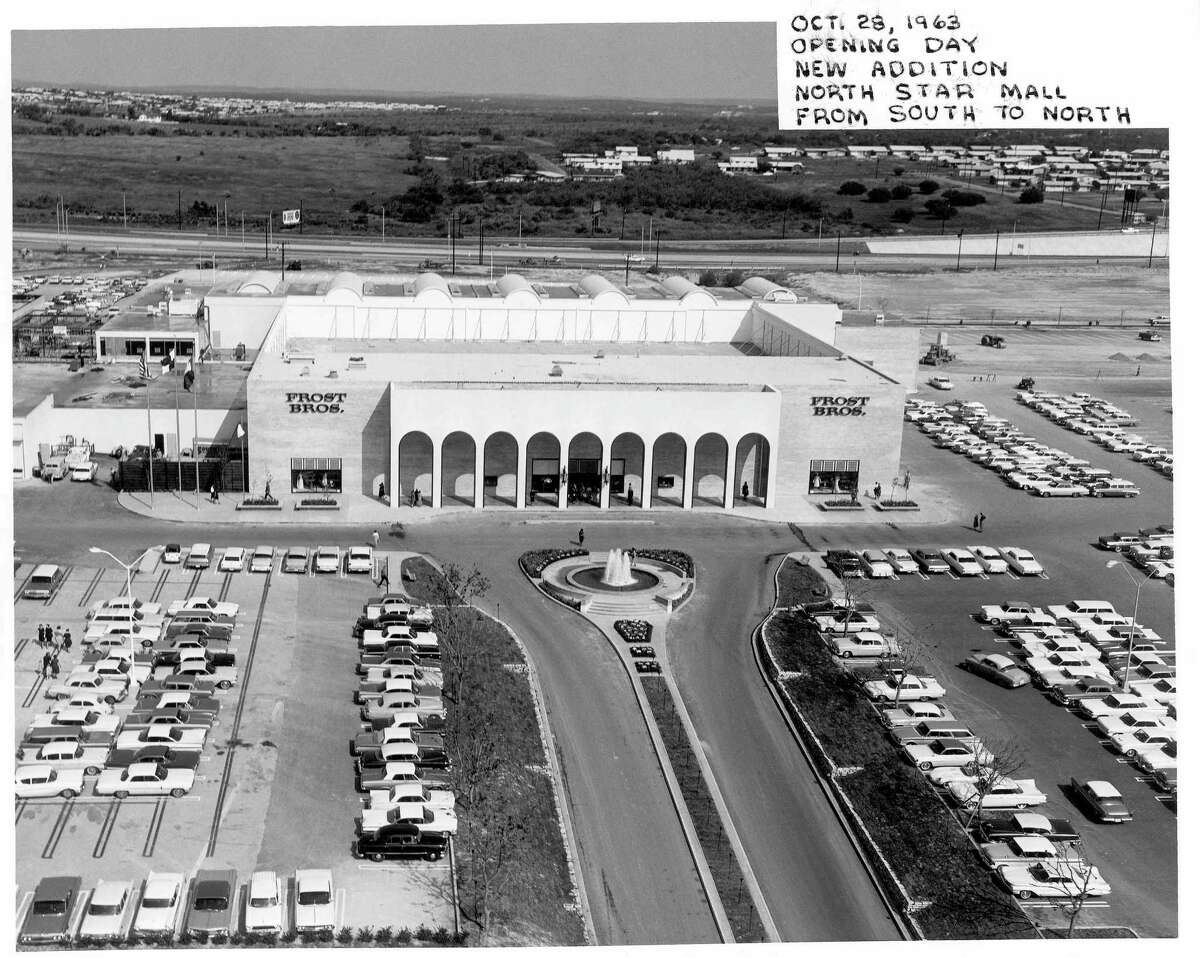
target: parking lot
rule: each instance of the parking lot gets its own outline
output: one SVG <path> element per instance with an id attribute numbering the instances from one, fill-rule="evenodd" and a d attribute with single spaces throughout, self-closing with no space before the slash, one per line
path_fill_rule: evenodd
<path id="1" fill-rule="evenodd" d="M 1075 599 L 1109 600 L 1125 616 L 1133 612 L 1134 586 L 1121 568 L 1108 568 L 1106 563 L 1119 557 L 1094 545 L 1101 534 L 1171 523 L 1172 482 L 1149 467 L 1102 448 L 1016 403 L 1013 383 L 958 383 L 954 396 L 984 402 L 990 411 L 1062 448 L 1135 479 L 1143 492 L 1135 499 L 1044 499 L 1028 497 L 965 457 L 935 447 L 910 423 L 905 426 L 904 460 L 915 478 L 931 476 L 962 504 L 961 523 L 919 528 L 804 530 L 815 549 L 928 548 L 1018 545 L 1032 550 L 1047 572 L 1045 577 L 910 576 L 872 581 L 858 591 L 893 626 L 918 635 L 930 672 L 947 689 L 946 704 L 987 742 L 1018 742 L 1027 762 L 1018 777 L 1033 778 L 1050 798 L 1045 814 L 1069 818 L 1079 829 L 1086 853 L 1114 889 L 1109 899 L 1086 907 L 1081 921 L 1086 925 L 1131 927 L 1141 936 L 1172 936 L 1177 931 L 1176 811 L 1138 770 L 1113 753 L 1079 715 L 1058 706 L 1031 685 L 1009 691 L 959 668 L 971 651 L 1012 651 L 1007 640 L 971 617 L 983 605 L 1021 599 L 1042 607 Z M 1048 381 L 1047 388 L 1070 392 L 1079 387 L 1120 403 L 1139 418 L 1138 432 L 1169 436 L 1169 384 L 1164 382 L 1088 385 Z M 1092 824 L 1064 787 L 1072 777 L 1106 779 L 1119 788 L 1135 818 L 1126 825 Z M 1153 579 L 1141 589 L 1137 620 L 1174 644 L 1173 587 Z M 1066 923 L 1054 904 L 1027 905 L 1035 919 L 1050 926 Z M 983 532 L 974 531 L 970 517 L 979 511 L 988 515 Z M 923 389 L 920 395 L 935 399 L 933 390 Z"/>
<path id="2" fill-rule="evenodd" d="M 243 885 L 255 870 L 273 869 L 285 878 L 304 867 L 333 869 L 338 926 L 453 927 L 448 862 L 361 863 L 351 856 L 355 814 L 361 809 L 348 742 L 361 728 L 355 702 L 357 650 L 349 629 L 374 587 L 368 575 L 281 575 L 277 555 L 272 574 L 226 573 L 164 565 L 154 555 L 134 580 L 134 596 L 163 605 L 193 595 L 239 603 L 233 640 L 239 676 L 233 688 L 218 693 L 220 712 L 201 754 L 194 787 L 184 797 L 97 797 L 89 784 L 78 798 L 19 800 L 16 811 L 17 906 L 19 923 L 35 885 L 43 876 L 81 875 L 85 896 L 100 878 L 142 882 L 150 870 L 192 873 L 199 867 L 232 867 Z M 71 629 L 76 643 L 62 658 L 64 674 L 79 664 L 85 612 L 93 602 L 122 594 L 126 579 L 121 569 L 75 566 L 50 602 L 16 600 L 16 737 L 18 742 L 35 715 L 48 710 L 36 631 L 40 622 Z M 18 588 L 33 568 L 21 565 L 14 575 Z M 118 716 L 130 712 L 129 698 L 115 706 Z"/>

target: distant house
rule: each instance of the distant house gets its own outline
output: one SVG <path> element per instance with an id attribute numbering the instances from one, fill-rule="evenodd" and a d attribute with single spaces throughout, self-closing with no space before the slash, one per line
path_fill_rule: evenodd
<path id="1" fill-rule="evenodd" d="M 656 151 L 656 155 L 659 162 L 667 164 L 689 164 L 695 162 L 695 151 L 691 148 L 669 148 Z"/>
<path id="2" fill-rule="evenodd" d="M 749 173 L 758 173 L 758 159 L 756 156 L 740 155 L 735 155 L 730 157 L 727 162 L 718 162 L 718 167 L 724 172 L 728 174 Z"/>
<path id="3" fill-rule="evenodd" d="M 803 152 L 806 157 L 819 159 L 847 155 L 846 147 L 806 147 Z"/>
<path id="4" fill-rule="evenodd" d="M 918 158 L 923 156 L 929 152 L 929 148 L 924 146 L 914 145 L 890 145 L 886 148 L 890 154 L 894 156 L 900 156 L 910 158 Z"/>
<path id="5" fill-rule="evenodd" d="M 640 155 L 636 146 L 618 146 L 610 150 L 605 150 L 605 159 L 615 159 L 619 161 L 622 167 L 637 166 L 653 163 L 653 157 Z"/>
<path id="6" fill-rule="evenodd" d="M 784 159 L 798 156 L 801 153 L 798 147 L 787 145 L 766 145 L 763 149 L 764 155 L 769 159 Z"/>
<path id="7" fill-rule="evenodd" d="M 851 145 L 846 148 L 846 152 L 851 158 L 860 159 L 869 159 L 874 157 L 887 155 L 888 151 L 888 147 L 881 145 Z"/>
<path id="8" fill-rule="evenodd" d="M 799 173 L 803 171 L 805 164 L 798 159 L 790 158 L 767 159 L 767 165 L 771 171 L 783 173 Z"/>

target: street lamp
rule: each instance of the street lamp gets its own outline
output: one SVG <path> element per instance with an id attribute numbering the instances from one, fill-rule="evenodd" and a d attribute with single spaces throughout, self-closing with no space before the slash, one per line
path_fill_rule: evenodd
<path id="1" fill-rule="evenodd" d="M 1139 581 L 1121 560 L 1111 560 L 1106 563 L 1107 568 L 1120 567 L 1135 585 L 1135 603 L 1129 629 L 1126 660 L 1124 668 L 1121 687 L 1123 693 L 1128 691 L 1129 674 L 1133 650 L 1134 638 L 1138 627 L 1137 618 L 1140 595 L 1140 591 L 1143 585 L 1150 581 L 1152 574 L 1148 574 Z"/>
<path id="2" fill-rule="evenodd" d="M 132 603 L 133 598 L 132 589 L 132 571 L 152 549 L 147 549 L 130 564 L 126 564 L 109 551 L 92 546 L 88 551 L 93 554 L 102 554 L 108 556 L 125 570 L 127 579 L 127 588 L 126 593 Z M 134 666 L 135 644 L 135 637 L 131 628 L 130 637 L 130 668 Z M 130 611 L 130 622 L 132 627 L 133 619 L 133 610 L 131 604 Z"/>

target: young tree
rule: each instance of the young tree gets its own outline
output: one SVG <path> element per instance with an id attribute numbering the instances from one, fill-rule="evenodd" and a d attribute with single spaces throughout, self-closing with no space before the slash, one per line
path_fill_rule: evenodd
<path id="1" fill-rule="evenodd" d="M 861 195 L 867 192 L 867 187 L 859 181 L 847 181 L 842 183 L 837 192 L 838 195 L 851 196 Z"/>
<path id="2" fill-rule="evenodd" d="M 905 183 L 899 183 L 891 189 L 891 195 L 894 200 L 907 200 L 913 195 L 913 189 Z"/>
<path id="3" fill-rule="evenodd" d="M 979 817 L 986 799 L 1004 779 L 1010 778 L 1022 769 L 1027 762 L 1022 744 L 1016 739 L 1008 738 L 995 743 L 988 743 L 980 739 L 976 744 L 975 781 L 976 795 L 966 826 L 969 830 Z"/>
<path id="4" fill-rule="evenodd" d="M 920 668 L 924 659 L 925 645 L 923 638 L 928 632 L 929 626 L 919 629 L 914 629 L 896 636 L 896 651 L 881 662 L 895 679 L 895 695 L 892 706 L 899 707 L 901 689 L 905 680 Z"/>
<path id="5" fill-rule="evenodd" d="M 872 203 L 882 203 L 889 202 L 892 198 L 892 191 L 884 187 L 874 187 L 869 190 L 866 195 L 866 201 Z"/>
<path id="6" fill-rule="evenodd" d="M 927 179 L 921 181 L 918 185 L 919 192 L 924 195 L 929 195 L 937 192 L 941 185 L 931 179 Z"/>
<path id="7" fill-rule="evenodd" d="M 893 212 L 891 218 L 893 222 L 902 223 L 910 223 L 914 216 L 914 211 L 909 207 L 898 207 Z"/>
<path id="8" fill-rule="evenodd" d="M 446 666 L 443 693 L 449 701 L 461 705 L 463 688 L 468 671 L 476 657 L 474 653 L 482 640 L 484 624 L 483 617 L 471 603 L 486 596 L 490 588 L 490 582 L 476 566 L 468 570 L 455 563 L 446 563 L 432 579 L 432 586 L 436 607 L 434 611 L 439 639 Z"/>
<path id="9" fill-rule="evenodd" d="M 1072 860 L 1055 866 L 1067 880 L 1065 889 L 1069 894 L 1058 902 L 1058 907 L 1068 919 L 1066 934 L 1067 939 L 1073 938 L 1078 919 L 1088 899 L 1102 893 L 1103 881 L 1096 866 L 1092 863 L 1084 851 L 1080 843 L 1072 848 Z"/>
<path id="10" fill-rule="evenodd" d="M 1017 202 L 1024 205 L 1036 204 L 1044 202 L 1044 192 L 1033 185 L 1024 189 L 1019 195 Z"/>

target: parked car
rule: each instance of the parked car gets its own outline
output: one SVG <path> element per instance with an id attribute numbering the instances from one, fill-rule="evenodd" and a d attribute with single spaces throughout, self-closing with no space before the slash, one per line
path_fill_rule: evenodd
<path id="1" fill-rule="evenodd" d="M 92 893 L 78 931 L 78 941 L 87 943 L 124 942 L 128 936 L 134 910 L 133 906 L 134 896 L 132 882 L 126 881 L 100 880 Z"/>
<path id="2" fill-rule="evenodd" d="M 272 569 L 275 550 L 273 546 L 259 545 L 254 548 L 249 560 L 249 571 L 253 573 L 269 573 Z"/>
<path id="3" fill-rule="evenodd" d="M 143 942 L 171 941 L 174 937 L 184 902 L 184 876 L 180 873 L 152 872 L 148 875 L 134 920 L 131 935 L 134 941 Z"/>
<path id="4" fill-rule="evenodd" d="M 1056 704 L 1073 707 L 1085 700 L 1100 698 L 1107 696 L 1117 691 L 1117 687 L 1113 684 L 1097 678 L 1084 677 L 1069 685 L 1055 685 L 1050 691 L 1050 697 Z"/>
<path id="5" fill-rule="evenodd" d="M 932 388 L 944 391 L 953 390 L 953 383 L 947 376 L 933 376 L 928 379 L 928 383 Z"/>
<path id="6" fill-rule="evenodd" d="M 942 556 L 954 572 L 961 576 L 980 576 L 985 574 L 985 570 L 973 553 L 965 548 L 951 548 L 942 550 Z"/>
<path id="7" fill-rule="evenodd" d="M 161 604 L 144 602 L 139 599 L 126 596 L 119 596 L 92 603 L 86 615 L 86 619 L 90 620 L 105 611 L 121 613 L 130 617 L 153 621 L 162 615 Z"/>
<path id="8" fill-rule="evenodd" d="M 245 548 L 236 546 L 225 549 L 218 563 L 218 572 L 241 572 L 245 565 L 247 553 Z"/>
<path id="9" fill-rule="evenodd" d="M 944 697 L 947 691 L 933 678 L 911 675 L 902 678 L 896 675 L 890 675 L 883 679 L 865 682 L 864 688 L 869 697 L 875 701 L 896 702 L 904 702 L 916 700 L 925 701 L 935 700 Z"/>
<path id="10" fill-rule="evenodd" d="M 116 739 L 114 750 L 140 749 L 145 746 L 167 746 L 174 749 L 199 750 L 203 748 L 209 729 L 202 727 L 185 727 L 152 725 L 143 728 L 122 731 Z"/>
<path id="11" fill-rule="evenodd" d="M 173 797 L 183 797 L 194 785 L 195 772 L 189 769 L 168 767 L 158 763 L 140 762 L 124 768 L 109 768 L 101 772 L 95 786 L 95 795 L 112 795 L 117 798 L 126 798 L 132 795 L 169 795 Z"/>
<path id="12" fill-rule="evenodd" d="M 18 944 L 30 945 L 67 943 L 71 937 L 74 912 L 80 897 L 82 881 L 78 876 L 54 876 L 41 879 L 35 887 L 30 905 L 17 937 Z"/>
<path id="13" fill-rule="evenodd" d="M 84 786 L 84 768 L 57 769 L 52 765 L 21 765 L 16 768 L 14 779 L 14 793 L 16 798 L 21 799 L 59 797 L 66 799 L 74 798 L 82 793 Z"/>
<path id="14" fill-rule="evenodd" d="M 982 795 L 982 808 L 989 809 L 1018 809 L 1045 804 L 1048 797 L 1037 789 L 1035 781 L 1031 779 L 1017 780 L 1005 777 L 996 782 Z M 948 792 L 951 798 L 960 805 L 971 808 L 975 807 L 980 800 L 980 788 L 977 782 L 971 780 L 954 782 L 949 785 Z"/>
<path id="15" fill-rule="evenodd" d="M 1063 861 L 1059 862 L 1041 862 L 1030 865 L 1001 865 L 997 870 L 997 876 L 1001 885 L 1022 900 L 1033 898 L 1068 898 L 1105 896 L 1111 893 L 1111 889 L 1094 865 Z"/>
<path id="16" fill-rule="evenodd" d="M 246 889 L 244 927 L 247 932 L 268 932 L 281 933 L 284 929 L 284 908 L 286 903 L 282 882 L 274 871 L 265 870 L 253 873 Z"/>
<path id="17" fill-rule="evenodd" d="M 187 931 L 193 934 L 200 932 L 211 934 L 230 930 L 237 896 L 237 876 L 235 870 L 228 869 L 203 869 L 197 872 L 191 886 L 184 926 Z"/>
<path id="18" fill-rule="evenodd" d="M 857 555 L 847 550 L 828 550 L 824 557 L 826 565 L 840 578 L 855 577 L 863 576 L 862 563 Z"/>
<path id="19" fill-rule="evenodd" d="M 337 547 L 321 546 L 316 549 L 313 566 L 314 571 L 318 573 L 338 573 L 340 566 L 340 551 Z"/>
<path id="20" fill-rule="evenodd" d="M 1109 782 L 1102 780 L 1081 780 L 1072 777 L 1070 788 L 1091 816 L 1101 823 L 1123 823 L 1132 820 L 1132 815 L 1118 789 Z"/>
<path id="21" fill-rule="evenodd" d="M 85 775 L 97 775 L 106 762 L 110 749 L 108 744 L 89 744 L 77 741 L 57 741 L 18 749 L 17 761 L 19 765 L 50 765 L 60 770 L 71 769 L 82 769 Z"/>
<path id="22" fill-rule="evenodd" d="M 440 834 L 424 831 L 418 824 L 406 822 L 388 823 L 376 831 L 359 836 L 355 844 L 354 853 L 356 857 L 367 858 L 377 862 L 396 859 L 422 858 L 428 861 L 436 861 L 441 858 L 446 847 L 446 838 Z"/>
<path id="23" fill-rule="evenodd" d="M 954 767 L 968 769 L 987 764 L 994 757 L 987 750 L 977 743 L 940 740 L 931 742 L 906 742 L 903 746 L 903 750 L 909 759 L 922 771 L 942 767 Z"/>
<path id="24" fill-rule="evenodd" d="M 239 613 L 239 605 L 233 602 L 219 601 L 207 596 L 192 596 L 192 597 L 175 601 L 168 606 L 167 613 L 175 619 L 187 618 L 184 613 L 211 613 L 213 617 L 231 619 Z"/>
<path id="25" fill-rule="evenodd" d="M 88 671 L 74 671 L 61 681 L 50 686 L 45 693 L 46 698 L 65 701 L 82 692 L 95 694 L 105 703 L 112 705 L 126 697 L 129 685 L 127 678 L 116 679 Z"/>
<path id="26" fill-rule="evenodd" d="M 1002 865 L 1029 865 L 1041 862 L 1080 861 L 1080 854 L 1069 845 L 1055 843 L 1044 837 L 1037 835 L 1018 835 L 1001 841 L 984 843 L 979 849 L 981 857 L 986 865 L 991 868 L 996 868 Z"/>
<path id="27" fill-rule="evenodd" d="M 305 574 L 308 570 L 309 553 L 306 547 L 289 547 L 284 554 L 281 566 L 281 572 L 288 573 Z"/>
<path id="28" fill-rule="evenodd" d="M 294 927 L 297 932 L 331 930 L 335 927 L 335 900 L 332 873 L 329 869 L 298 869 L 295 874 L 295 902 Z"/>
<path id="29" fill-rule="evenodd" d="M 987 574 L 1004 574 L 1008 569 L 1008 565 L 997 549 L 990 546 L 977 546 L 970 549 Z"/>
<path id="30" fill-rule="evenodd" d="M 1009 600 L 997 605 L 982 605 L 979 614 L 980 620 L 995 627 L 999 626 L 1008 622 L 1027 622 L 1030 616 L 1042 614 L 1042 609 L 1024 601 L 1014 600 Z"/>
<path id="31" fill-rule="evenodd" d="M 861 568 L 866 576 L 870 578 L 890 578 L 896 576 L 896 571 L 888 557 L 882 550 L 869 549 L 863 551 L 860 555 Z"/>
<path id="32" fill-rule="evenodd" d="M 191 569 L 207 569 L 211 564 L 212 547 L 210 543 L 202 543 L 194 543 L 190 548 L 184 562 L 185 567 Z"/>
<path id="33" fill-rule="evenodd" d="M 979 822 L 977 827 L 983 842 L 994 842 L 1022 836 L 1037 836 L 1066 845 L 1077 845 L 1081 840 L 1080 834 L 1067 819 L 1053 819 L 1038 813 L 1026 812 L 1018 812 L 999 818 L 985 818 Z"/>
<path id="34" fill-rule="evenodd" d="M 1044 575 L 1044 570 L 1030 551 L 1014 546 L 1003 546 L 998 550 L 1008 564 L 1011 570 L 1018 575 Z"/>
<path id="35" fill-rule="evenodd" d="M 838 632 L 826 633 L 826 639 L 832 653 L 844 659 L 855 658 L 883 657 L 899 654 L 899 645 L 895 638 L 875 632 L 861 631 L 845 633 Z"/>
<path id="36" fill-rule="evenodd" d="M 912 701 L 893 708 L 885 708 L 881 710 L 881 721 L 886 728 L 893 728 L 907 726 L 912 726 L 925 721 L 955 721 L 955 716 L 941 705 L 930 702 Z"/>
<path id="37" fill-rule="evenodd" d="M 168 564 L 178 564 L 182 562 L 183 556 L 181 543 L 169 543 L 164 546 L 164 550 L 161 557 L 162 562 Z"/>
<path id="38" fill-rule="evenodd" d="M 950 571 L 950 566 L 936 549 L 914 549 L 912 554 L 920 570 L 927 575 L 947 573 Z"/>
<path id="39" fill-rule="evenodd" d="M 997 684 L 1010 689 L 1029 684 L 1030 678 L 1016 662 L 1004 655 L 997 653 L 976 652 L 969 655 L 962 664 L 964 669 L 979 675 Z"/>
<path id="40" fill-rule="evenodd" d="M 838 608 L 827 612 L 819 612 L 811 615 L 812 622 L 819 631 L 830 633 L 844 633 L 866 631 L 877 632 L 882 628 L 879 620 L 874 614 L 855 609 Z"/>
<path id="41" fill-rule="evenodd" d="M 373 574 L 374 564 L 373 549 L 369 546 L 352 546 L 347 549 L 346 560 L 346 572 L 353 574 Z"/>

